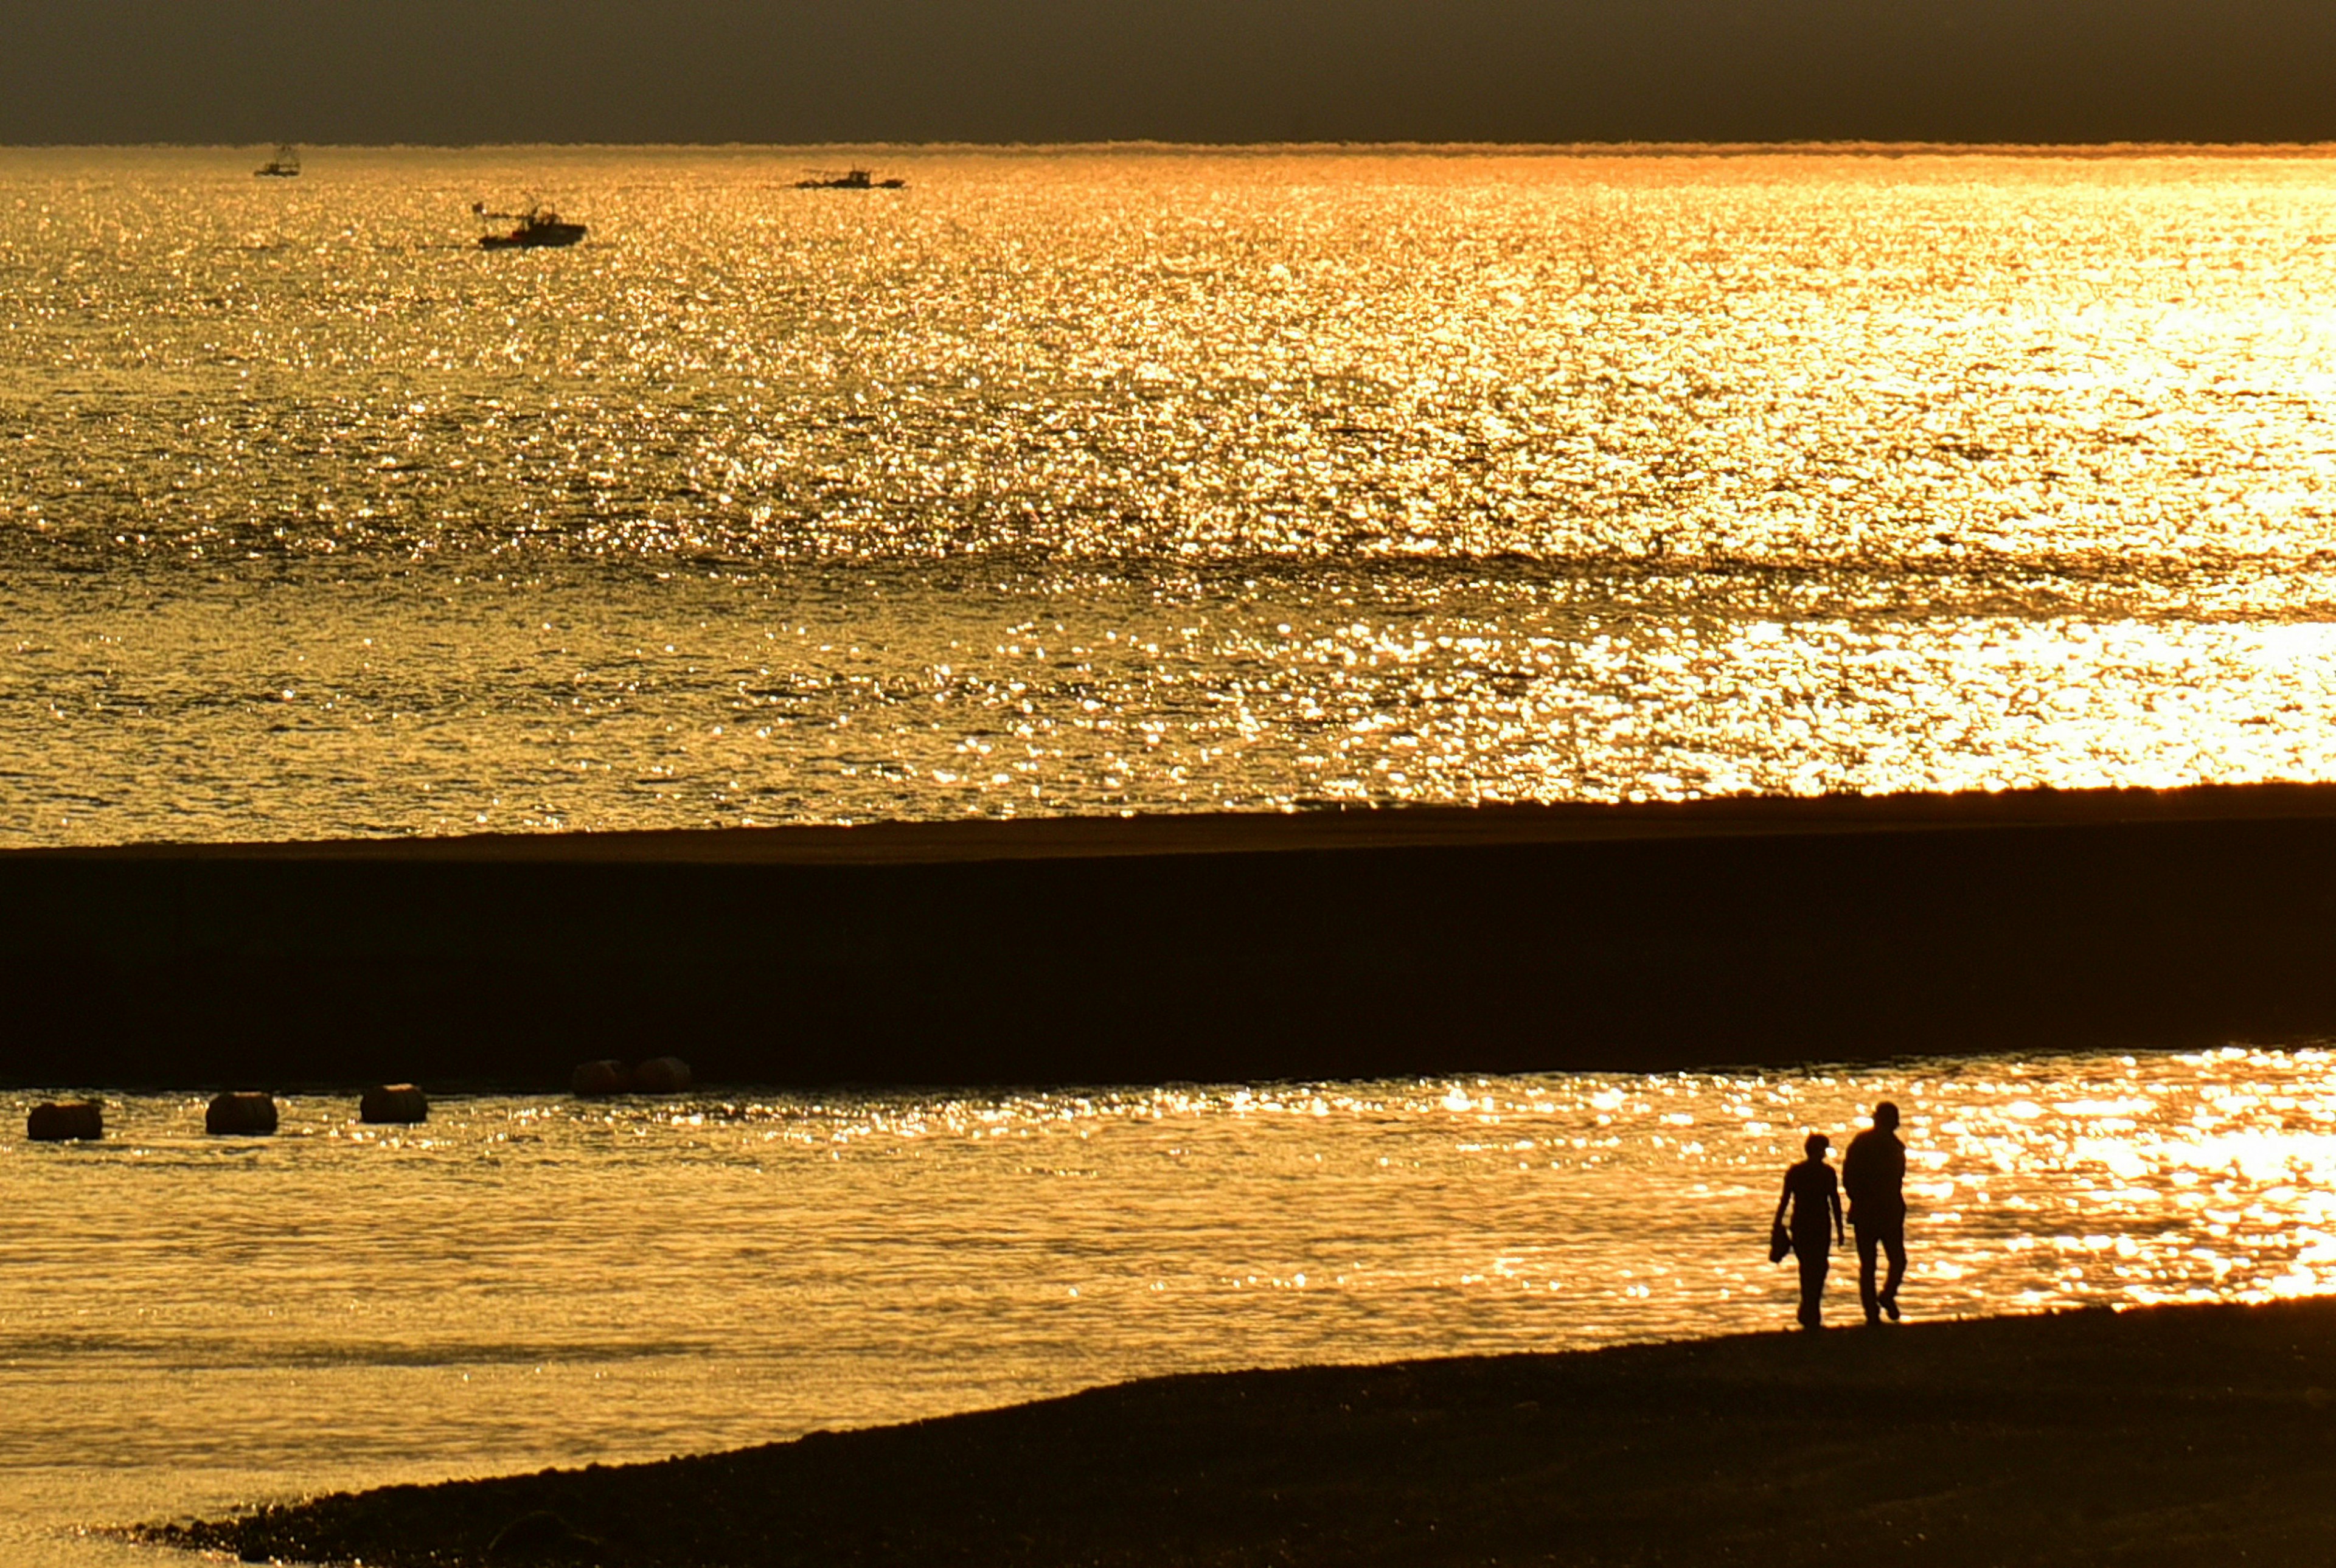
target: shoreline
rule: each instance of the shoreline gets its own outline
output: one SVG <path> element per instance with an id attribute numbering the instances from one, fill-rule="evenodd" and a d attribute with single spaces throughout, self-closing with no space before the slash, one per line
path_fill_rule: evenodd
<path id="1" fill-rule="evenodd" d="M 461 834 L 368 839 L 166 842 L 0 851 L 0 866 L 12 862 L 260 862 L 870 865 L 1416 848 L 1460 848 L 1663 840 L 2093 827 L 2125 824 L 2336 820 L 2336 784 L 2266 784 L 2171 789 L 2034 790 L 1874 795 L 1747 796 L 1626 803 L 1491 803 L 1473 806 L 1321 806 L 1290 811 L 1048 816 L 717 828 Z"/>
<path id="2" fill-rule="evenodd" d="M 1605 1069 L 1658 1071 L 2034 1051 L 2190 1048 L 2336 1037 L 2336 784 L 2198 788 L 1001 821 L 240 845 L 141 845 L 0 853 L 0 983 L 15 1002 L 0 1084 L 40 1087 L 283 1087 L 395 1081 L 534 1090 L 562 1086 L 579 1061 L 679 1055 L 710 1085 L 972 1086 L 1367 1078 Z"/>
<path id="3" fill-rule="evenodd" d="M 1782 1563 L 1823 1551 L 1876 1550 L 1911 1563 L 2324 1562 L 2336 1551 L 2336 1510 L 2324 1484 L 2336 1453 L 2336 1300 L 2187 1306 L 1742 1336 L 1553 1354 L 1166 1377 L 1039 1402 L 693 1457 L 336 1495 L 226 1521 L 145 1528 L 141 1538 L 258 1559 L 444 1568 L 490 1562 L 489 1546 L 516 1524 L 541 1546 L 492 1558 L 665 1568 L 838 1563 Z"/>

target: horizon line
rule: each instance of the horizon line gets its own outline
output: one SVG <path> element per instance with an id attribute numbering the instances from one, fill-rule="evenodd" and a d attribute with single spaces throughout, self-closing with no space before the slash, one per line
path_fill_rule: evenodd
<path id="1" fill-rule="evenodd" d="M 2048 142 L 1845 140 L 1712 141 L 1431 141 L 1403 140 L 1209 141 L 1141 138 L 1055 141 L 102 141 L 0 142 L 0 152 L 243 151 L 283 143 L 320 151 L 434 151 L 826 152 L 845 151 L 1006 155 L 1117 152 L 1265 155 L 1365 153 L 1439 156 L 1643 157 L 1748 157 L 1790 155 L 1897 157 L 2059 157 L 2062 158 L 2336 156 L 2336 139 L 2305 141 L 2103 141 Z"/>

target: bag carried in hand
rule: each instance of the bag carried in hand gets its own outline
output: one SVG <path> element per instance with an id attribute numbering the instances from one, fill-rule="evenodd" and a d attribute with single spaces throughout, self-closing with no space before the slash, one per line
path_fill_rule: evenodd
<path id="1" fill-rule="evenodd" d="M 1769 1242 L 1769 1259 L 1772 1263 L 1781 1262 L 1792 1250 L 1791 1237 L 1782 1222 L 1772 1222 Z"/>

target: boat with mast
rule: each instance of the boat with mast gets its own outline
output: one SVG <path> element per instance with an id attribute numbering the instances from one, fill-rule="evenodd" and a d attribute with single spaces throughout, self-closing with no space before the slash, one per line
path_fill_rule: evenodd
<path id="1" fill-rule="evenodd" d="M 292 143 L 277 144 L 273 156 L 254 171 L 255 177 L 287 178 L 297 177 L 302 173 L 300 161 L 297 149 Z"/>

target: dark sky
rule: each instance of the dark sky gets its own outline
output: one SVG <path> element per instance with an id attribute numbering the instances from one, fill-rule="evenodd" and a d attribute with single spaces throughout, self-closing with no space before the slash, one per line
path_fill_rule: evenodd
<path id="1" fill-rule="evenodd" d="M 0 0 L 0 142 L 110 141 L 856 141 L 1688 140 L 2224 141 L 2336 139 L 2336 0 Z"/>

